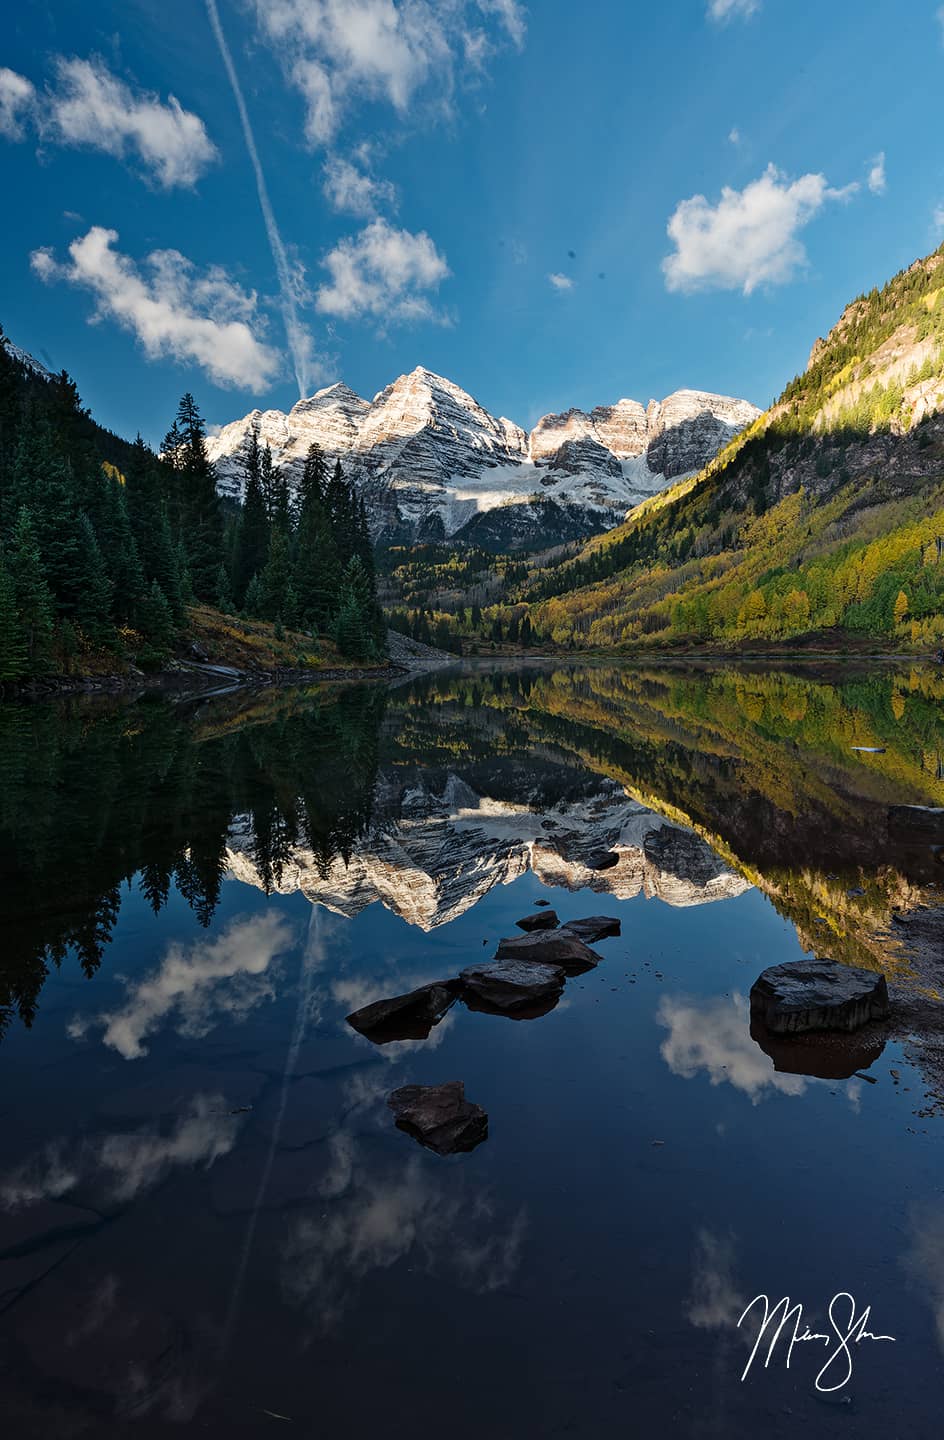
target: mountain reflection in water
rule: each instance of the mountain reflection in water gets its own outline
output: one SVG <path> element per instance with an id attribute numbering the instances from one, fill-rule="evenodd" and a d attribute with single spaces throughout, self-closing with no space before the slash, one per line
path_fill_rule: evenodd
<path id="1" fill-rule="evenodd" d="M 514 1435 L 763 1434 L 789 1408 L 812 1436 L 832 1434 L 799 1363 L 742 1390 L 736 1317 L 752 1294 L 808 1292 L 811 1312 L 839 1288 L 854 1288 L 904 1344 L 856 1369 L 878 1433 L 923 1432 L 943 1289 L 929 1144 L 938 1139 L 935 984 L 916 937 L 935 933 L 942 870 L 935 841 L 889 824 L 892 806 L 944 806 L 944 682 L 934 673 L 535 666 L 451 670 L 396 686 L 279 690 L 201 700 L 0 705 L 0 1092 L 9 1095 L 0 1145 L 0 1351 L 13 1435 L 260 1434 L 283 1414 L 313 1433 L 407 1435 L 448 1425 L 461 1437 L 493 1433 L 500 1412 Z M 620 916 L 623 935 L 599 941 L 600 966 L 568 980 L 560 1004 L 522 1026 L 456 1004 L 426 1037 L 376 1046 L 344 1024 L 347 1013 L 490 959 L 498 940 L 543 898 L 566 920 L 604 912 Z M 777 1040 L 752 1032 L 747 993 L 761 968 L 811 951 L 889 973 L 895 1023 L 849 1036 Z M 473 1152 L 443 1160 L 396 1131 L 385 1099 L 396 1086 L 457 1080 L 489 1114 L 489 1138 Z M 913 1207 L 899 1224 L 900 1185 Z"/>

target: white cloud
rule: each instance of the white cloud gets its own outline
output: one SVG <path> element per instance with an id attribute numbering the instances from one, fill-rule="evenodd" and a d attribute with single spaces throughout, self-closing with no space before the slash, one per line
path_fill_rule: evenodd
<path id="1" fill-rule="evenodd" d="M 102 1185 L 110 1203 L 126 1203 L 158 1182 L 174 1167 L 201 1165 L 207 1168 L 233 1148 L 238 1132 L 240 1120 L 230 1113 L 225 1098 L 219 1094 L 196 1094 L 168 1134 L 161 1134 L 156 1127 L 84 1140 L 75 1145 L 55 1140 L 0 1181 L 0 1203 L 6 1210 L 16 1210 L 66 1195 L 78 1185 Z"/>
<path id="2" fill-rule="evenodd" d="M 129 1061 L 147 1054 L 145 1040 L 171 1016 L 176 1016 L 176 1033 L 196 1039 L 206 1034 L 221 1016 L 240 1022 L 261 1002 L 274 997 L 274 977 L 269 971 L 275 958 L 290 947 L 293 937 L 288 923 L 273 912 L 256 917 L 234 921 L 217 938 L 196 943 L 187 950 L 177 942 L 171 944 L 158 970 L 130 984 L 126 1003 L 120 1009 L 73 1022 L 68 1029 L 72 1038 L 81 1039 L 92 1029 L 101 1028 L 103 1042 Z"/>
<path id="3" fill-rule="evenodd" d="M 476 1188 L 452 1171 L 453 1183 L 447 1184 L 439 1167 L 428 1166 L 419 1155 L 385 1161 L 344 1129 L 329 1138 L 330 1167 L 320 1180 L 318 1204 L 300 1212 L 286 1230 L 282 1258 L 282 1284 L 285 1297 L 308 1313 L 318 1332 L 333 1330 L 373 1272 L 386 1270 L 408 1258 L 413 1271 L 443 1278 L 450 1284 L 483 1296 L 509 1288 L 519 1271 L 528 1228 L 527 1211 L 501 1214 L 490 1191 Z"/>
<path id="4" fill-rule="evenodd" d="M 426 232 L 414 233 L 393 227 L 384 218 L 377 218 L 356 235 L 341 240 L 326 256 L 322 263 L 332 278 L 316 292 L 316 306 L 321 313 L 343 318 L 373 316 L 388 322 L 439 318 L 423 291 L 435 290 L 450 273 L 446 260 Z"/>
<path id="5" fill-rule="evenodd" d="M 738 1318 L 743 1312 L 746 1300 L 734 1281 L 735 1248 L 733 1237 L 720 1235 L 707 1229 L 699 1229 L 693 1261 L 693 1271 L 691 1292 L 685 1308 L 685 1315 L 695 1328 L 710 1330 L 736 1329 Z"/>
<path id="6" fill-rule="evenodd" d="M 742 137 L 738 127 L 734 125 L 728 135 L 729 144 L 730 143 L 735 146 L 740 145 Z"/>
<path id="7" fill-rule="evenodd" d="M 0 69 L 0 134 L 12 139 L 24 139 L 28 119 L 43 143 L 92 148 L 124 160 L 136 157 L 149 177 L 163 188 L 191 187 L 218 155 L 200 117 L 183 109 L 172 94 L 165 102 L 152 93 L 137 91 L 112 74 L 102 60 L 58 57 L 55 62 L 55 82 L 39 93 L 27 78 L 7 69 Z"/>
<path id="8" fill-rule="evenodd" d="M 942 42 L 944 42 L 944 4 L 936 10 L 936 18 L 941 29 L 941 34 Z"/>
<path id="9" fill-rule="evenodd" d="M 760 0 L 708 0 L 707 14 L 711 20 L 721 23 L 725 23 L 735 18 L 748 19 L 760 10 Z"/>
<path id="10" fill-rule="evenodd" d="M 454 87 L 456 65 L 464 62 L 477 70 L 495 44 L 475 22 L 494 23 L 498 33 L 520 47 L 524 39 L 525 13 L 518 0 L 276 0 L 252 0 L 261 32 L 279 56 L 289 77 L 307 100 L 306 133 L 313 144 L 329 143 L 338 131 L 349 103 L 356 97 L 389 102 L 403 116 L 417 96 L 429 88 L 447 103 Z"/>
<path id="11" fill-rule="evenodd" d="M 658 1008 L 657 1021 L 669 1031 L 659 1050 L 673 1074 L 689 1079 L 703 1072 L 714 1087 L 726 1082 L 748 1096 L 754 1106 L 772 1092 L 793 1096 L 802 1095 L 813 1081 L 804 1076 L 777 1072 L 771 1059 L 749 1035 L 749 1005 L 742 995 L 736 993 L 729 999 L 690 1001 L 682 997 L 664 997 Z"/>
<path id="12" fill-rule="evenodd" d="M 519 49 L 523 46 L 526 32 L 526 16 L 524 7 L 516 0 L 478 0 L 479 9 L 486 14 L 494 14 L 499 18 L 507 34 Z"/>
<path id="13" fill-rule="evenodd" d="M 939 234 L 944 232 L 944 200 L 935 207 L 933 212 L 932 221 L 935 231 Z"/>
<path id="14" fill-rule="evenodd" d="M 867 182 L 870 192 L 877 195 L 883 195 L 887 189 L 885 162 L 885 151 L 876 155 L 871 163 Z"/>
<path id="15" fill-rule="evenodd" d="M 31 82 L 25 77 L 5 67 L 0 67 L 0 136 L 15 140 L 21 139 L 25 133 L 23 122 L 31 115 L 35 102 L 35 89 Z"/>
<path id="16" fill-rule="evenodd" d="M 152 93 L 136 91 L 109 71 L 104 62 L 96 56 L 86 60 L 59 56 L 55 62 L 55 82 L 39 93 L 28 78 L 8 69 L 0 69 L 0 135 L 17 141 L 26 135 L 25 121 L 30 120 L 42 142 L 95 149 L 120 159 L 138 158 L 148 176 L 163 188 L 191 187 L 218 155 L 200 117 L 183 109 L 172 94 L 165 102 Z"/>
<path id="17" fill-rule="evenodd" d="M 201 272 L 176 250 L 155 251 L 146 257 L 144 274 L 131 259 L 115 249 L 118 232 L 95 225 L 85 235 L 71 242 L 68 263 L 59 263 L 48 247 L 31 254 L 32 269 L 46 283 L 62 281 L 89 291 L 97 301 L 93 321 L 110 318 L 136 337 L 149 359 L 171 358 L 179 362 L 197 364 L 220 386 L 238 386 L 254 391 L 264 389 L 278 377 L 281 355 L 258 338 L 252 322 L 261 324 L 255 292 L 246 292 L 219 266 Z"/>
<path id="18" fill-rule="evenodd" d="M 574 287 L 574 283 L 573 279 L 562 273 L 549 273 L 547 278 L 554 289 L 561 292 L 570 290 Z"/>
<path id="19" fill-rule="evenodd" d="M 384 205 L 395 206 L 397 199 L 396 189 L 391 182 L 375 178 L 341 156 L 331 156 L 326 162 L 323 169 L 323 192 L 334 210 L 369 219 Z"/>
<path id="20" fill-rule="evenodd" d="M 747 296 L 760 286 L 786 283 L 808 259 L 797 233 L 816 216 L 828 200 L 847 200 L 859 189 L 855 182 L 840 189 L 831 188 L 822 174 L 807 174 L 792 181 L 770 163 L 763 175 L 740 191 L 724 186 L 719 202 L 714 206 L 701 194 L 679 202 L 666 229 L 676 248 L 662 263 L 668 290 L 688 293 L 708 289 L 742 289 Z"/>

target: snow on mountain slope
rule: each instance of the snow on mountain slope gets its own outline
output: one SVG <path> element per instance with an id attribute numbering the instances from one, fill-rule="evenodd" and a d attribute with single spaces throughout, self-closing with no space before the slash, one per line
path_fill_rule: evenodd
<path id="1" fill-rule="evenodd" d="M 326 870 L 313 853 L 298 846 L 284 863 L 276 889 L 284 895 L 300 891 L 311 901 L 341 915 L 354 916 L 375 901 L 425 932 L 447 923 L 474 907 L 495 885 L 509 884 L 530 869 L 546 885 L 573 891 L 584 887 L 625 900 L 641 894 L 676 907 L 693 906 L 735 896 L 750 888 L 749 883 L 729 869 L 699 836 L 629 798 L 615 782 L 603 781 L 598 792 L 546 812 L 524 803 L 482 795 L 453 773 L 440 790 L 419 782 L 402 794 L 397 818 L 374 822 L 348 858 L 337 857 Z M 249 817 L 240 817 L 231 828 L 227 852 L 229 873 L 244 884 L 263 885 L 252 855 L 253 839 Z M 599 850 L 609 850 L 619 858 L 609 869 L 597 871 L 591 865 Z"/>
<path id="2" fill-rule="evenodd" d="M 4 347 L 11 358 L 42 379 L 49 380 L 53 378 L 49 369 L 28 352 L 16 345 L 5 336 L 3 342 Z"/>
<path id="3" fill-rule="evenodd" d="M 297 403 L 288 413 L 258 410 L 222 428 L 208 443 L 222 493 L 241 496 L 243 450 L 253 426 L 292 482 L 297 483 L 310 444 L 319 443 L 330 462 L 340 457 L 365 498 L 375 536 L 392 540 L 462 538 L 464 526 L 475 532 L 477 516 L 523 504 L 526 510 L 497 517 L 490 527 L 499 541 L 507 529 L 522 543 L 529 531 L 544 528 L 586 532 L 619 523 L 627 511 L 680 475 L 697 471 L 724 443 L 760 413 L 749 402 L 685 389 L 645 408 L 628 398 L 587 413 L 576 410 L 544 417 L 529 435 L 509 419 L 494 417 L 456 384 L 419 366 L 367 401 L 340 383 Z"/>

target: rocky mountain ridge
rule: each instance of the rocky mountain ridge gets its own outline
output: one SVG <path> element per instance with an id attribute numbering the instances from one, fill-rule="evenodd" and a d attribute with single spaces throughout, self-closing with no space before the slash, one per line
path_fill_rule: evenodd
<path id="1" fill-rule="evenodd" d="M 239 499 L 243 481 L 242 456 L 253 427 L 292 483 L 297 483 L 310 444 L 319 443 L 330 462 L 340 457 L 365 498 L 375 538 L 387 540 L 475 540 L 481 531 L 498 545 L 510 535 L 516 545 L 535 537 L 547 542 L 616 525 L 630 509 L 680 476 L 693 473 L 760 413 L 750 402 L 693 390 L 681 390 L 646 407 L 628 398 L 586 413 L 578 410 L 543 417 L 529 434 L 507 417 L 494 417 L 458 385 L 419 366 L 366 401 L 341 382 L 298 402 L 289 412 L 257 410 L 225 426 L 208 441 L 221 492 Z"/>
<path id="2" fill-rule="evenodd" d="M 545 809 L 483 795 L 454 773 L 440 789 L 418 781 L 398 797 L 395 815 L 374 822 L 348 858 L 336 857 L 326 869 L 309 850 L 299 847 L 283 865 L 275 888 L 284 895 L 300 891 L 313 903 L 350 918 L 377 901 L 409 923 L 427 932 L 460 917 L 497 885 L 510 883 L 530 870 L 546 885 L 574 891 L 584 887 L 625 900 L 643 894 L 678 908 L 737 896 L 751 886 L 726 866 L 699 835 L 630 799 L 618 784 L 603 780 L 595 793 Z M 226 851 L 230 875 L 255 887 L 263 884 L 252 856 L 252 825 L 247 816 L 234 822 Z M 377 793 L 383 809 L 384 782 L 381 778 Z"/>

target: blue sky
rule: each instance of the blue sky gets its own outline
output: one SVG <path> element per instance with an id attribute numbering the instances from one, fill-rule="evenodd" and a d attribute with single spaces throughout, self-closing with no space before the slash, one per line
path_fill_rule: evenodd
<path id="1" fill-rule="evenodd" d="M 215 0 L 253 134 L 276 229 L 267 229 L 236 101 L 212 23 L 213 0 L 98 0 L 94 7 L 47 0 L 6 20 L 0 54 L 0 153 L 5 201 L 0 319 L 11 339 L 74 376 L 97 418 L 114 429 L 160 441 L 183 389 L 193 389 L 210 423 L 223 423 L 255 406 L 288 408 L 300 392 L 341 377 L 367 397 L 418 363 L 451 377 L 489 408 L 529 427 L 542 413 L 697 386 L 768 403 L 847 302 L 944 238 L 944 10 L 933 1 L 669 0 L 660 6 L 617 0 L 293 0 Z"/>

